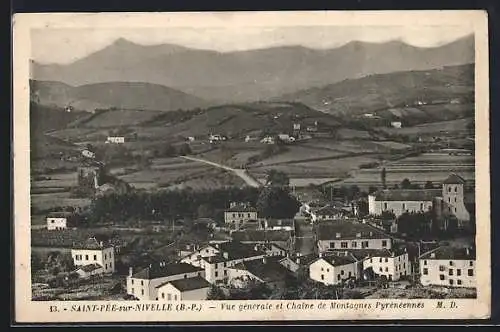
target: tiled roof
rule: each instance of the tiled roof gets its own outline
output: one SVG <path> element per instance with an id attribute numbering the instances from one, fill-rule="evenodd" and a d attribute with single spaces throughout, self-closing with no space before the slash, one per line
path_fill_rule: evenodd
<path id="1" fill-rule="evenodd" d="M 318 240 L 338 240 L 361 239 L 387 239 L 392 238 L 381 230 L 367 224 L 348 221 L 333 221 L 326 223 L 322 223 L 318 225 L 317 232 Z M 336 237 L 338 233 L 339 237 Z"/>
<path id="2" fill-rule="evenodd" d="M 87 264 L 89 265 L 85 265 L 78 268 L 77 270 L 81 270 L 88 273 L 102 268 L 102 266 L 98 264 Z"/>
<path id="3" fill-rule="evenodd" d="M 329 263 L 330 265 L 335 266 L 340 266 L 355 263 L 356 261 L 355 257 L 350 256 L 338 255 L 332 254 L 330 255 L 326 255 L 322 257 L 318 258 L 319 259 L 317 260 L 322 259 Z"/>
<path id="4" fill-rule="evenodd" d="M 313 253 L 310 254 L 297 256 L 298 255 L 293 255 L 289 257 L 288 258 L 296 263 L 297 263 L 297 260 L 299 260 L 298 264 L 303 266 L 307 266 L 313 262 L 318 259 L 318 255 Z"/>
<path id="5" fill-rule="evenodd" d="M 288 270 L 277 261 L 277 259 L 266 259 L 266 263 L 261 259 L 243 262 L 239 263 L 234 266 L 235 269 L 239 269 L 246 270 L 252 274 L 265 282 L 269 282 L 278 281 L 285 279 L 288 274 Z"/>
<path id="6" fill-rule="evenodd" d="M 258 242 L 271 241 L 269 242 L 276 241 L 283 242 L 288 241 L 291 237 L 291 231 L 281 230 L 247 230 L 243 231 L 232 231 L 231 236 L 234 241 L 253 242 L 253 241 Z"/>
<path id="7" fill-rule="evenodd" d="M 443 184 L 464 184 L 466 183 L 465 179 L 458 175 L 454 173 L 453 173 L 449 175 L 448 178 L 443 181 Z"/>
<path id="8" fill-rule="evenodd" d="M 175 263 L 171 264 L 165 264 L 164 266 L 156 265 L 149 267 L 147 267 L 136 273 L 132 275 L 132 278 L 150 280 L 170 276 L 188 273 L 199 272 L 203 271 L 203 269 L 184 263 Z"/>
<path id="9" fill-rule="evenodd" d="M 319 215 L 330 216 L 339 214 L 343 214 L 345 211 L 343 209 L 331 206 L 325 206 L 321 208 L 320 208 L 315 211 L 315 214 Z"/>
<path id="10" fill-rule="evenodd" d="M 220 252 L 216 256 L 205 258 L 206 261 L 211 262 L 221 262 L 233 260 L 237 259 L 248 258 L 263 255 L 265 255 L 265 252 L 261 250 L 255 250 L 255 246 L 252 244 L 245 244 L 238 241 L 234 241 L 222 242 L 223 243 L 210 244 L 210 246 L 218 250 Z M 227 258 L 224 257 L 224 253 L 227 253 Z"/>
<path id="11" fill-rule="evenodd" d="M 198 277 L 187 278 L 166 282 L 156 287 L 157 288 L 161 287 L 169 283 L 177 289 L 182 292 L 187 291 L 198 289 L 206 288 L 210 287 L 210 283 L 206 280 L 200 276 L 196 276 Z"/>
<path id="12" fill-rule="evenodd" d="M 374 194 L 377 201 L 433 201 L 434 197 L 439 197 L 442 195 L 442 191 L 439 189 L 389 189 L 385 190 L 380 190 Z"/>
<path id="13" fill-rule="evenodd" d="M 329 250 L 328 253 L 340 255 L 349 255 L 353 257 L 358 260 L 363 260 L 370 257 L 392 257 L 393 253 L 397 257 L 404 253 L 404 250 L 399 248 L 394 250 L 384 249 L 367 249 L 345 250 Z"/>
<path id="14" fill-rule="evenodd" d="M 112 247 L 112 245 L 108 243 L 103 241 L 99 241 L 94 237 L 90 238 L 83 242 L 74 244 L 73 249 L 94 250 L 99 250 L 106 249 Z"/>
<path id="15" fill-rule="evenodd" d="M 47 218 L 67 218 L 72 216 L 73 214 L 74 213 L 63 211 L 54 211 L 56 212 L 51 212 L 47 214 Z"/>
<path id="16" fill-rule="evenodd" d="M 436 249 L 423 254 L 419 259 L 425 259 L 430 260 L 435 259 L 439 260 L 442 259 L 465 260 L 476 260 L 476 252 L 474 248 L 461 248 L 448 246 L 444 246 Z"/>

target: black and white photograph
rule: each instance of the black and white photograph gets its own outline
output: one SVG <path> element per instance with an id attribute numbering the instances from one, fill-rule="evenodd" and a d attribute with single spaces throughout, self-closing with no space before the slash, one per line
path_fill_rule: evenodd
<path id="1" fill-rule="evenodd" d="M 477 232 L 489 230 L 489 205 L 478 219 L 478 177 L 479 168 L 477 135 L 488 142 L 488 108 L 478 111 L 477 34 L 471 19 L 456 20 L 452 23 L 391 20 L 370 25 L 360 18 L 345 24 L 327 24 L 321 14 L 307 24 L 275 24 L 263 14 L 261 24 L 255 24 L 259 14 L 240 14 L 253 23 L 233 25 L 239 13 L 217 14 L 218 25 L 125 25 L 115 15 L 94 25 L 38 25 L 29 29 L 27 109 L 29 124 L 29 186 L 25 204 L 29 242 L 29 300 L 35 302 L 71 301 L 70 308 L 51 306 L 51 311 L 90 312 L 89 301 L 112 301 L 126 312 L 146 301 L 160 310 L 168 305 L 222 301 L 228 306 L 248 300 L 293 300 L 282 308 L 294 310 L 308 309 L 308 300 L 327 300 L 331 310 L 350 309 L 372 299 L 371 309 L 385 310 L 382 300 L 405 300 L 405 310 L 420 309 L 420 300 L 440 300 L 439 305 L 452 309 L 456 300 L 478 300 L 483 282 L 477 256 L 481 246 L 489 252 L 489 233 L 479 241 Z M 425 304 L 425 312 L 435 310 L 436 305 Z"/>

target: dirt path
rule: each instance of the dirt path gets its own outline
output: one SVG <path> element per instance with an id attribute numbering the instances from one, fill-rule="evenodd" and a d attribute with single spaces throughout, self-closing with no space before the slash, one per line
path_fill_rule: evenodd
<path id="1" fill-rule="evenodd" d="M 182 156 L 180 157 L 188 160 L 201 162 L 206 164 L 232 172 L 237 176 L 244 180 L 246 184 L 252 187 L 256 187 L 257 188 L 261 186 L 261 183 L 257 180 L 248 174 L 248 172 L 244 169 L 238 169 L 232 168 L 228 166 L 214 162 L 203 159 L 196 158 L 187 156 Z"/>

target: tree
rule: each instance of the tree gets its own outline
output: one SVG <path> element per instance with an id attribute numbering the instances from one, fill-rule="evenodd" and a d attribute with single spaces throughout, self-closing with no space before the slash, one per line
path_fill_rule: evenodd
<path id="1" fill-rule="evenodd" d="M 289 178 L 287 174 L 281 171 L 278 171 L 274 169 L 272 169 L 267 172 L 266 185 L 268 185 L 278 187 L 288 187 L 289 185 Z"/>
<path id="2" fill-rule="evenodd" d="M 223 300 L 227 299 L 226 295 L 224 293 L 221 288 L 220 288 L 215 285 L 211 285 L 207 296 L 207 300 Z"/>
<path id="3" fill-rule="evenodd" d="M 386 189 L 386 171 L 385 166 L 383 169 L 382 167 L 381 174 L 381 180 L 383 188 Z"/>
<path id="4" fill-rule="evenodd" d="M 179 147 L 179 155 L 183 156 L 188 155 L 192 153 L 191 147 L 186 142 Z"/>
<path id="5" fill-rule="evenodd" d="M 410 179 L 405 178 L 401 183 L 401 185 L 400 183 L 402 189 L 411 189 L 412 185 L 410 181 L 408 180 Z"/>
<path id="6" fill-rule="evenodd" d="M 266 187 L 261 192 L 257 201 L 257 208 L 261 217 L 268 218 L 292 218 L 298 211 L 300 207 L 300 203 L 293 197 L 289 193 L 287 189 L 279 187 Z"/>

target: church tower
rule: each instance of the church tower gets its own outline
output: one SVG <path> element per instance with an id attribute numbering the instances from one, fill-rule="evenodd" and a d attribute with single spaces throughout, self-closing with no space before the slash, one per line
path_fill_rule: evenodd
<path id="1" fill-rule="evenodd" d="M 450 214 L 454 215 L 458 220 L 458 225 L 460 229 L 466 227 L 470 220 L 470 215 L 465 206 L 464 201 L 464 192 L 465 180 L 457 174 L 451 174 L 443 183 L 442 191 L 443 201 L 443 209 Z"/>

